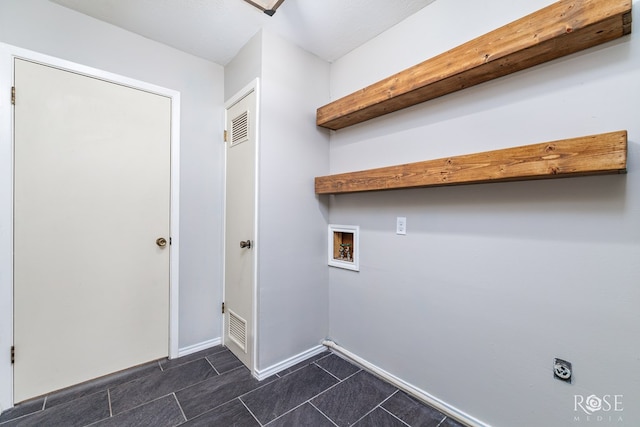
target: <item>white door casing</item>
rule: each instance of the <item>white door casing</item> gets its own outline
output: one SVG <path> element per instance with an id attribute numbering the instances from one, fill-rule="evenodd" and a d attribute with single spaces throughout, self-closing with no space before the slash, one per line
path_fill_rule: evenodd
<path id="1" fill-rule="evenodd" d="M 255 374 L 256 296 L 257 234 L 257 218 L 256 203 L 258 187 L 257 179 L 258 137 L 258 80 L 241 91 L 226 104 L 226 127 L 227 131 L 225 187 L 225 237 L 224 294 L 225 312 L 223 318 L 223 343 Z"/>
<path id="2" fill-rule="evenodd" d="M 78 74 L 94 77 L 107 82 L 115 82 L 122 86 L 140 89 L 146 92 L 164 96 L 170 100 L 171 170 L 170 184 L 171 188 L 171 230 L 172 246 L 166 250 L 170 253 L 169 323 L 165 328 L 169 330 L 169 342 L 163 353 L 173 357 L 178 356 L 178 306 L 177 302 L 178 292 L 179 232 L 178 228 L 179 220 L 179 137 L 180 97 L 178 92 L 110 73 L 55 58 L 12 46 L 0 43 L 0 96 L 9 95 L 13 81 L 15 58 L 22 58 L 71 71 Z M 0 378 L 0 410 L 4 410 L 12 406 L 14 401 L 13 390 L 13 367 L 10 363 L 9 348 L 14 343 L 13 302 L 13 222 L 13 108 L 3 101 L 0 105 L 0 170 L 0 230 L 0 265 L 2 272 L 0 276 Z M 52 250 L 55 250 L 55 242 L 42 242 Z M 16 352 L 18 362 L 21 354 L 19 347 Z M 16 98 L 20 100 L 20 90 Z M 153 250 L 159 249 L 153 244 Z"/>

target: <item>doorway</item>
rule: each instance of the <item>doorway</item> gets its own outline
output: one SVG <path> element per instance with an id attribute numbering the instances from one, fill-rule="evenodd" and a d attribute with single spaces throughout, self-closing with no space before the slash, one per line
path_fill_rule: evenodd
<path id="1" fill-rule="evenodd" d="M 179 96 L 176 92 L 28 51 L 3 45 L 0 53 L 10 50 L 11 76 L 15 74 L 16 96 L 15 117 L 15 147 L 16 165 L 0 178 L 3 187 L 15 177 L 15 207 L 13 197 L 6 204 L 15 208 L 15 215 L 9 216 L 16 232 L 9 236 L 15 245 L 15 267 L 0 278 L 0 292 L 15 302 L 15 310 L 3 311 L 1 322 L 11 327 L 10 342 L 15 343 L 15 364 L 11 367 L 16 380 L 2 367 L 3 378 L 10 378 L 0 386 L 0 404 L 4 409 L 27 398 L 161 357 L 177 357 L 177 230 L 178 170 L 176 161 L 179 145 Z M 162 117 L 162 124 L 154 123 L 154 143 L 163 139 L 161 161 L 150 161 L 148 147 L 128 144 L 126 148 L 111 145 L 109 141 L 122 139 L 118 125 L 90 121 L 87 116 L 97 112 L 114 118 L 133 117 L 132 122 L 150 124 L 152 116 Z M 138 258 L 136 238 L 148 241 L 139 225 L 133 227 L 124 220 L 127 216 L 146 219 L 164 217 L 149 243 L 146 260 Z M 29 114 L 35 113 L 28 97 L 47 95 L 41 84 L 47 81 L 50 89 L 66 88 L 49 99 L 52 110 L 40 116 L 45 122 L 38 125 Z M 42 352 L 42 343 L 50 345 L 37 364 L 51 368 L 40 370 L 36 381 L 26 379 L 25 372 L 38 372 L 33 366 L 25 370 L 33 354 Z M 126 177 L 131 152 L 147 166 L 135 170 L 136 184 L 116 180 Z M 91 133 L 84 138 L 95 150 L 86 150 L 85 146 L 58 132 L 60 128 Z M 96 94 L 129 95 L 126 102 L 110 110 Z M 138 332 L 150 324 L 163 326 L 150 333 L 151 341 L 139 334 L 134 338 L 124 338 L 123 328 Z M 132 275 L 135 283 L 144 282 L 161 291 L 153 295 L 130 290 Z M 44 325 L 48 335 L 29 342 L 29 323 Z M 161 209 L 149 201 L 159 194 L 148 190 L 148 183 L 162 182 Z M 135 272 L 125 280 L 122 272 L 139 267 L 155 271 L 148 281 Z M 94 304 L 97 299 L 106 302 L 120 301 L 118 308 L 101 311 Z M 76 371 L 55 378 L 48 376 L 50 371 L 62 371 L 71 364 Z M 40 145 L 21 144 L 22 136 L 32 137 L 38 132 Z M 0 131 L 6 136 L 7 113 L 0 110 L 2 124 Z M 72 177 L 77 165 L 84 165 L 85 177 Z M 45 283 L 45 289 L 31 289 L 22 283 Z M 113 172 L 105 182 L 94 179 L 104 171 Z M 99 318 L 103 326 L 97 326 L 86 320 Z M 131 111 L 125 104 L 144 105 Z M 85 283 L 100 283 L 100 287 L 91 289 Z M 6 54 L 0 67 L 8 70 Z M 163 307 L 153 313 L 145 310 L 149 307 Z M 5 229 L 7 217 L 3 213 L 1 227 Z M 45 386 L 22 386 L 29 383 L 50 384 Z M 83 205 L 72 204 L 78 200 L 92 201 Z M 36 298 L 25 305 L 24 296 Z M 82 88 L 75 93 L 67 84 Z M 137 196 L 126 195 L 129 186 Z M 7 237 L 0 232 L 3 248 Z M 85 271 L 94 271 L 90 281 Z M 66 288 L 55 288 L 62 280 Z M 136 350 L 132 342 L 143 343 Z M 33 198 L 33 188 L 41 194 Z M 113 196 L 123 196 L 124 200 L 117 201 Z M 57 310 L 46 312 L 48 308 L 57 306 Z M 149 269 L 149 261 L 158 265 Z M 50 131 L 40 132 L 51 124 Z M 53 152 L 57 157 L 46 160 Z M 100 217 L 91 215 L 100 210 Z M 116 155 L 107 160 L 109 152 Z M 140 113 L 149 114 L 143 119 Z"/>

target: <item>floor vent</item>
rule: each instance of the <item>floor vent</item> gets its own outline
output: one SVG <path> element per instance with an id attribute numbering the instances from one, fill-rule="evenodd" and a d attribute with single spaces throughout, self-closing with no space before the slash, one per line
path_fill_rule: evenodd
<path id="1" fill-rule="evenodd" d="M 229 310 L 228 335 L 231 340 L 235 343 L 246 353 L 246 325 L 247 325 L 246 321 L 233 312 L 234 311 Z"/>
<path id="2" fill-rule="evenodd" d="M 249 111 L 245 111 L 240 114 L 231 120 L 231 146 L 239 144 L 249 139 Z"/>

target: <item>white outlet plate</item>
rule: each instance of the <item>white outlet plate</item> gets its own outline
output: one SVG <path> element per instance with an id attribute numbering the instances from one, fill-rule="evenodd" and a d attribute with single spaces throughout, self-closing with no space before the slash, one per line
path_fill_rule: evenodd
<path id="1" fill-rule="evenodd" d="M 396 234 L 401 235 L 406 235 L 407 233 L 407 221 L 406 217 L 397 217 L 397 221 Z"/>

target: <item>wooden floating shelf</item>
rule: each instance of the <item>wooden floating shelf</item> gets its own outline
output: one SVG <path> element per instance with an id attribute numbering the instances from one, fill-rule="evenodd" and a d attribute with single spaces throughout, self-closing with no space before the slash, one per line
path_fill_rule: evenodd
<path id="1" fill-rule="evenodd" d="M 557 178 L 592 175 L 625 173 L 627 154 L 627 130 L 536 144 L 426 161 L 315 178 L 315 194 L 334 194 L 438 186 L 528 180 Z"/>
<path id="2" fill-rule="evenodd" d="M 632 0 L 561 0 L 549 6 L 367 87 L 319 108 L 317 112 L 317 125 L 335 130 L 349 126 L 512 73 L 595 46 L 619 38 L 631 32 Z"/>

